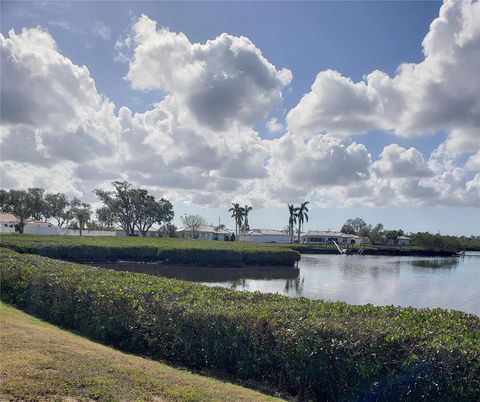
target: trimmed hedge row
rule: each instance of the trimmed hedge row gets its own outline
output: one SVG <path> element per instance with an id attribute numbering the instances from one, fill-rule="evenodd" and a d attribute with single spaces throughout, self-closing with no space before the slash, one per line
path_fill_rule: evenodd
<path id="1" fill-rule="evenodd" d="M 391 307 L 355 306 L 339 303 L 287 298 L 279 295 L 241 292 L 141 274 L 113 271 L 28 255 L 5 255 L 0 258 L 2 300 L 44 319 L 125 351 L 145 355 L 171 363 L 291 394 L 305 400 L 463 400 L 480 400 L 480 318 L 456 311 Z"/>
<path id="2" fill-rule="evenodd" d="M 115 262 L 120 260 L 142 262 L 165 261 L 171 264 L 233 266 L 293 266 L 300 258 L 300 253 L 280 247 L 248 244 L 243 243 L 154 238 L 117 238 L 54 236 L 17 235 L 0 235 L 0 246 L 9 248 L 22 253 L 37 254 L 48 257 L 76 262 Z"/>

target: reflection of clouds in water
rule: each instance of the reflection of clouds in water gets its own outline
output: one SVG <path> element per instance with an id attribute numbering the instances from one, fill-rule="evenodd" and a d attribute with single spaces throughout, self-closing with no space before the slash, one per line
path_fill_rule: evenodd
<path id="1" fill-rule="evenodd" d="M 477 290 L 480 286 L 480 253 L 478 257 L 449 259 L 435 258 L 403 257 L 370 256 L 314 255 L 304 256 L 299 264 L 300 276 L 293 278 L 263 280 L 247 279 L 243 281 L 235 281 L 235 289 L 285 294 L 292 297 L 304 296 L 309 298 L 348 302 L 352 304 L 397 305 L 419 307 L 439 307 L 456 309 L 480 314 L 480 294 Z M 231 287 L 234 282 L 223 282 L 216 285 Z"/>

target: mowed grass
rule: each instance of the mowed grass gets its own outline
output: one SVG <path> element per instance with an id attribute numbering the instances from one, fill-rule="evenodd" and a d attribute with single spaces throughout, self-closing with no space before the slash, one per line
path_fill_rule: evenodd
<path id="1" fill-rule="evenodd" d="M 233 242 L 183 239 L 177 238 L 102 237 L 55 236 L 4 234 L 0 236 L 0 246 L 14 250 L 21 253 L 38 254 L 49 257 L 77 262 L 114 262 L 119 260 L 144 262 L 155 261 L 163 261 L 174 264 L 229 266 L 292 266 L 301 258 L 299 253 L 290 249 L 276 245 L 263 245 L 239 242 Z"/>
<path id="2" fill-rule="evenodd" d="M 163 248 L 167 248 L 171 247 L 192 249 L 237 250 L 241 251 L 246 250 L 284 250 L 283 245 L 277 244 L 259 244 L 243 242 L 218 241 L 180 238 L 154 237 L 101 236 L 96 237 L 92 236 L 41 235 L 15 234 L 0 234 L 0 242 L 3 247 L 15 244 L 22 245 L 26 247 L 36 247 L 52 245 L 84 245 L 112 247 L 140 246 L 153 246 Z"/>
<path id="3" fill-rule="evenodd" d="M 44 401 L 59 400 L 72 402 L 89 400 L 104 401 L 273 401 L 279 400 L 239 386 L 226 383 L 172 368 L 164 364 L 120 352 L 60 329 L 24 313 L 0 302 L 0 340 L 1 364 L 0 400 Z"/>

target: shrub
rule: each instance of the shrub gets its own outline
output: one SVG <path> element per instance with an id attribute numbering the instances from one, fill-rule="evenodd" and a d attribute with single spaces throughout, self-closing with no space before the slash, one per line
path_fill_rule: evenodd
<path id="1" fill-rule="evenodd" d="M 0 258 L 2 299 L 46 320 L 125 351 L 138 353 L 175 364 L 292 394 L 301 399 L 330 400 L 480 400 L 479 338 L 480 334 L 480 319 L 474 315 L 439 309 L 421 309 L 393 307 L 355 306 L 339 303 L 287 298 L 281 295 L 240 292 L 141 274 L 114 271 L 68 263 L 37 256 L 13 255 Z"/>
<path id="2" fill-rule="evenodd" d="M 293 266 L 300 258 L 300 254 L 295 251 L 278 246 L 225 242 L 159 238 L 103 237 L 46 236 L 24 235 L 0 235 L 0 245 L 21 253 L 37 254 L 48 257 L 76 262 L 115 262 L 120 260 L 144 262 L 165 261 L 172 264 L 235 266 L 257 265 L 262 266 Z"/>

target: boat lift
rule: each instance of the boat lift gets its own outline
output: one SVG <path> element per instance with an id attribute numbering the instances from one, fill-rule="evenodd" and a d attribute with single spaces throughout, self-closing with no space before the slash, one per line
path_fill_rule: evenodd
<path id="1" fill-rule="evenodd" d="M 345 249 L 340 248 L 340 246 L 335 242 L 337 241 L 332 240 L 334 245 L 335 245 L 340 254 L 346 254 L 347 250 Z"/>

